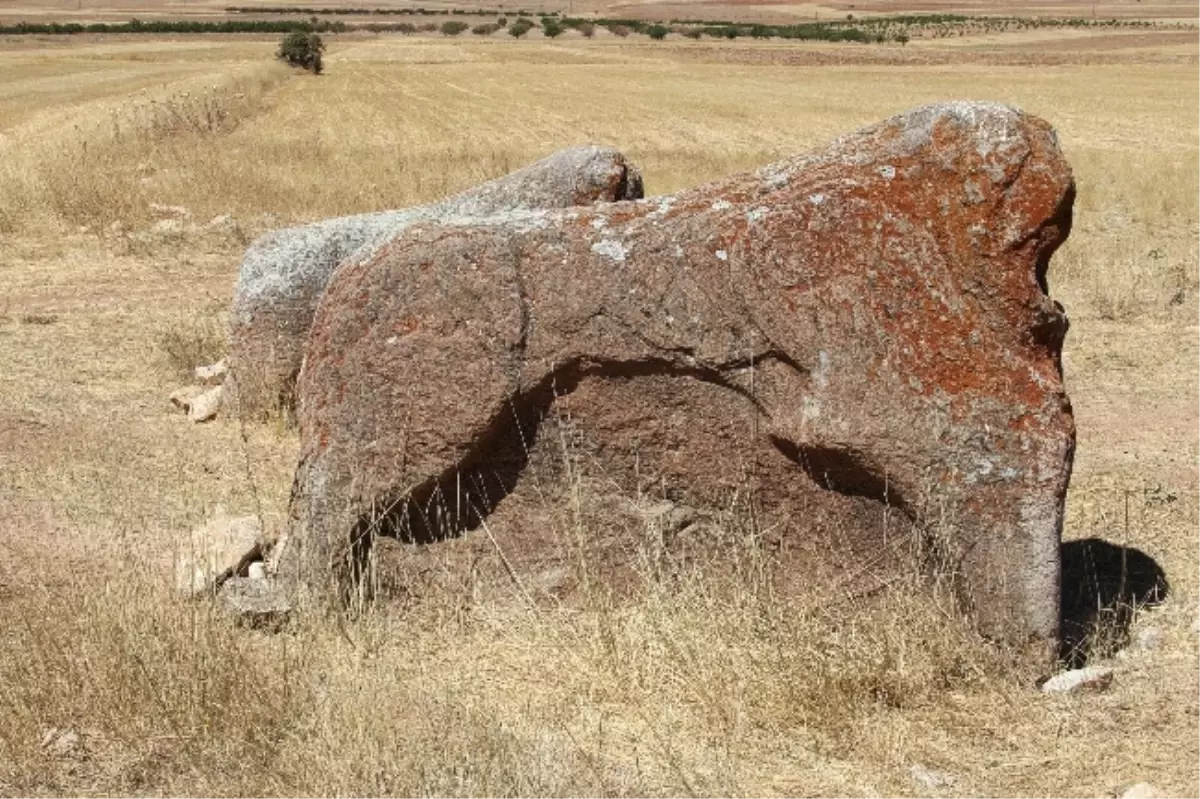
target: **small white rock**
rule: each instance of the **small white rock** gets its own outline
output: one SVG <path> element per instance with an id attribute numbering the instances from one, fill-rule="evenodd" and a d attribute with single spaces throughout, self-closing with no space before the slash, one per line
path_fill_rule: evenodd
<path id="1" fill-rule="evenodd" d="M 222 382 L 227 372 L 227 365 L 225 359 L 221 360 L 213 364 L 205 366 L 200 366 L 195 368 L 195 376 L 203 385 L 212 385 Z"/>
<path id="2" fill-rule="evenodd" d="M 223 385 L 218 385 L 195 397 L 188 408 L 188 419 L 195 423 L 205 422 L 215 418 L 219 410 L 223 389 Z"/>
<path id="3" fill-rule="evenodd" d="M 264 562 L 260 561 L 255 561 L 250 564 L 248 568 L 248 578 L 257 580 L 266 578 L 266 568 Z"/>
<path id="4" fill-rule="evenodd" d="M 69 754 L 77 748 L 80 742 L 78 734 L 73 731 L 51 727 L 44 735 L 41 744 L 43 749 L 57 756 L 64 756 Z"/>
<path id="5" fill-rule="evenodd" d="M 155 203 L 150 203 L 149 208 L 151 212 L 159 216 L 181 218 L 187 218 L 191 216 L 191 212 L 186 207 L 180 206 Z"/>
<path id="6" fill-rule="evenodd" d="M 175 218 L 170 218 L 166 219 L 161 219 L 155 222 L 151 227 L 151 232 L 155 234 L 164 235 L 175 235 L 183 232 L 184 226 L 180 220 Z"/>
<path id="7" fill-rule="evenodd" d="M 914 764 L 910 769 L 910 773 L 915 781 L 927 789 L 932 789 L 949 786 L 954 782 L 953 778 L 946 774 L 936 771 L 928 769 L 920 764 Z"/>
<path id="8" fill-rule="evenodd" d="M 1103 691 L 1109 687 L 1113 678 L 1113 669 L 1106 667 L 1094 666 L 1068 671 L 1058 674 L 1046 681 L 1041 687 L 1042 693 L 1071 693 L 1081 691 Z"/>
<path id="9" fill-rule="evenodd" d="M 1163 642 L 1163 633 L 1159 628 L 1149 627 L 1140 631 L 1137 635 L 1135 641 L 1137 648 L 1142 651 L 1151 651 L 1159 649 Z"/>
<path id="10" fill-rule="evenodd" d="M 1133 785 L 1126 789 L 1121 795 L 1121 799 L 1164 799 L 1168 795 L 1149 783 L 1141 782 Z"/>
<path id="11" fill-rule="evenodd" d="M 242 566 L 254 562 L 259 556 L 262 526 L 255 516 L 231 517 L 219 509 L 210 521 L 192 530 L 181 544 L 175 560 L 175 575 L 177 591 L 186 597 L 193 597 L 211 590 L 221 578 L 238 573 Z"/>
<path id="12" fill-rule="evenodd" d="M 196 397 L 205 392 L 204 387 L 192 385 L 177 390 L 171 393 L 168 398 L 171 405 L 184 411 L 188 411 Z"/>

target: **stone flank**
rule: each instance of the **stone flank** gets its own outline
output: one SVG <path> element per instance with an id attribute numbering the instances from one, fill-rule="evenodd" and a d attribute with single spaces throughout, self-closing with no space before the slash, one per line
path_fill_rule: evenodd
<path id="1" fill-rule="evenodd" d="M 821 150 L 674 195 L 639 202 L 420 223 L 339 269 L 320 300 L 298 388 L 302 457 L 293 488 L 291 540 L 299 543 L 291 573 L 322 591 L 352 581 L 369 532 L 428 542 L 472 530 L 509 494 L 517 491 L 548 410 L 565 408 L 607 475 L 670 488 L 696 507 L 718 505 L 734 490 L 748 491 L 799 542 L 823 528 L 857 541 L 865 559 L 904 529 L 956 577 L 984 632 L 1031 646 L 1042 657 L 1055 652 L 1058 634 L 1060 533 L 1076 435 L 1059 365 L 1067 318 L 1045 288 L 1049 258 L 1069 233 L 1075 186 L 1051 126 L 1012 107 L 955 102 L 921 108 L 843 137 Z"/>
<path id="2" fill-rule="evenodd" d="M 316 305 L 332 273 L 345 258 L 366 259 L 383 243 L 419 221 L 469 217 L 521 209 L 557 208 L 642 198 L 641 174 L 616 149 L 588 146 L 563 150 L 518 171 L 432 205 L 339 218 L 265 234 L 249 247 L 241 265 L 232 306 L 231 379 L 225 405 L 244 418 L 292 404 L 292 394 Z"/>

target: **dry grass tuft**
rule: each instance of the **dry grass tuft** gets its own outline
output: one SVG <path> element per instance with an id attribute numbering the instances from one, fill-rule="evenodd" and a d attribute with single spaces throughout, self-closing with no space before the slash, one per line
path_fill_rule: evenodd
<path id="1" fill-rule="evenodd" d="M 167 367 L 180 378 L 186 380 L 194 379 L 195 368 L 215 363 L 225 357 L 228 334 L 226 320 L 219 315 L 203 315 L 180 318 L 164 325 L 156 336 L 156 342 Z"/>
<path id="2" fill-rule="evenodd" d="M 133 580 L 116 581 L 104 586 L 72 584 L 20 593 L 6 601 L 0 676 L 6 686 L 0 704 L 6 722 L 0 726 L 0 779 L 22 791 L 69 793 L 87 789 L 121 793 L 146 791 L 181 778 L 194 779 L 189 790 L 227 792 L 240 785 L 252 792 L 260 768 L 281 745 L 308 702 L 288 672 L 302 667 L 286 639 L 256 641 L 216 616 L 209 604 L 179 604 L 162 587 Z M 75 734 L 80 740 L 66 752 L 45 743 L 51 729 Z"/>
<path id="3" fill-rule="evenodd" d="M 275 638 L 240 630 L 206 604 L 175 600 L 164 588 L 131 575 L 107 585 L 21 591 L 7 602 L 0 674 L 7 690 L 1 702 L 0 751 L 9 771 L 0 777 L 18 788 L 70 792 L 86 785 L 102 791 L 180 790 L 222 793 L 409 795 L 730 794 L 752 793 L 762 761 L 781 756 L 781 740 L 833 759 L 853 756 L 863 748 L 864 723 L 879 713 L 926 708 L 946 691 L 1009 692 L 1020 686 L 1009 656 L 978 638 L 944 595 L 940 601 L 916 580 L 892 587 L 885 601 L 834 603 L 819 595 L 774 599 L 753 582 L 728 583 L 722 590 L 697 572 L 668 591 L 649 579 L 618 603 L 603 588 L 575 608 L 496 603 L 461 608 L 448 596 L 432 596 L 399 608 L 380 607 L 342 629 L 311 618 Z M 51 728 L 78 732 L 83 740 L 78 750 L 59 754 L 41 744 Z"/>

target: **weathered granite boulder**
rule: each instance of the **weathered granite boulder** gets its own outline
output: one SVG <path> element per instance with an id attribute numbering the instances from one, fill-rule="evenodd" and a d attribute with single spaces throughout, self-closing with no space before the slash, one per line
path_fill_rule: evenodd
<path id="1" fill-rule="evenodd" d="M 668 197 L 587 208 L 505 215 L 454 224 L 416 224 L 374 254 L 341 267 L 320 301 L 298 387 L 302 453 L 293 489 L 291 539 L 299 544 L 289 574 L 322 591 L 352 581 L 372 534 L 426 543 L 470 531 L 514 494 L 538 449 L 538 427 L 566 416 L 607 479 L 625 486 L 658 486 L 694 507 L 718 504 L 732 491 L 753 492 L 761 509 L 797 543 L 819 531 L 858 542 L 865 559 L 903 531 L 955 579 L 984 631 L 1053 657 L 1058 633 L 1060 531 L 1076 436 L 1059 360 L 1068 319 L 1046 289 L 1049 258 L 1070 232 L 1073 178 L 1049 124 L 1007 106 L 956 102 L 921 108 L 841 138 L 825 149 Z"/>
<path id="2" fill-rule="evenodd" d="M 640 172 L 619 152 L 609 147 L 585 146 L 563 150 L 511 174 L 428 206 L 345 217 L 272 232 L 256 240 L 249 248 L 241 265 L 232 305 L 232 325 L 229 360 L 232 377 L 225 405 L 243 418 L 291 404 L 294 381 L 301 364 L 312 317 L 321 294 L 337 265 L 347 258 L 365 259 L 383 242 L 419 221 L 461 218 L 520 209 L 560 208 L 643 197 Z"/>

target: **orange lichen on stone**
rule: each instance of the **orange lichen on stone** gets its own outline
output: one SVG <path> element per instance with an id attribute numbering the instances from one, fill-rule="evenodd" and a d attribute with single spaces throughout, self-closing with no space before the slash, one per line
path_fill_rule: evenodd
<path id="1" fill-rule="evenodd" d="M 884 505 L 916 525 L 937 524 L 983 630 L 1052 652 L 1058 624 L 1058 546 L 1075 433 L 1059 365 L 1066 315 L 1043 291 L 1047 261 L 1069 232 L 1074 191 L 1071 172 L 1047 123 L 1012 108 L 979 102 L 924 107 L 843 137 L 829 147 L 676 195 L 595 207 L 426 224 L 410 230 L 368 261 L 336 273 L 318 310 L 299 387 L 303 456 L 293 499 L 296 539 L 307 541 L 313 568 L 329 570 L 374 508 L 452 506 L 477 510 L 391 517 L 381 529 L 418 539 L 469 529 L 520 483 L 521 459 L 511 457 L 513 442 L 530 441 L 549 407 L 568 400 L 572 422 L 601 443 L 593 455 L 610 474 L 669 481 L 696 503 L 719 503 L 730 483 L 730 462 L 749 464 L 757 503 L 780 518 L 822 519 L 868 537 Z M 488 496 L 462 494 L 491 475 L 501 475 Z"/>

